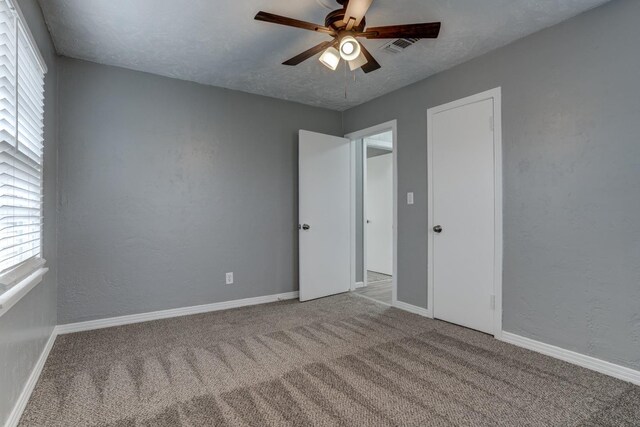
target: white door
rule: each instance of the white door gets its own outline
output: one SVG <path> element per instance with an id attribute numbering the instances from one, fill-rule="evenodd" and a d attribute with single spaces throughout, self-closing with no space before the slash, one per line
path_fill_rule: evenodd
<path id="1" fill-rule="evenodd" d="M 299 230 L 299 254 L 300 302 L 349 291 L 351 274 L 351 241 L 351 213 L 350 140 L 301 130 L 299 134 L 299 222 L 301 226 Z"/>
<path id="2" fill-rule="evenodd" d="M 393 243 L 393 180 L 392 176 L 393 170 L 393 155 L 389 154 L 373 157 L 367 159 L 366 214 L 367 219 L 366 240 L 367 247 L 366 254 L 367 258 L 366 263 L 367 270 L 385 274 L 392 275 Z"/>
<path id="3" fill-rule="evenodd" d="M 431 118 L 432 134 L 432 206 L 433 260 L 433 303 L 434 317 L 488 333 L 493 333 L 493 301 L 495 233 L 494 136 L 493 126 L 494 100 L 491 98 L 434 113 Z"/>

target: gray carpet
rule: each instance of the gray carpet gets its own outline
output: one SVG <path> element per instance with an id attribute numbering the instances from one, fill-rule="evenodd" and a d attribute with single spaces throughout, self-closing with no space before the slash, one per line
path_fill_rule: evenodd
<path id="1" fill-rule="evenodd" d="M 307 426 L 405 425 L 410 426 L 597 426 L 640 426 L 640 388 L 557 360 L 502 343 L 484 334 L 383 306 L 366 299 L 346 294 L 301 304 L 292 301 L 59 336 L 21 420 L 21 426 Z"/>

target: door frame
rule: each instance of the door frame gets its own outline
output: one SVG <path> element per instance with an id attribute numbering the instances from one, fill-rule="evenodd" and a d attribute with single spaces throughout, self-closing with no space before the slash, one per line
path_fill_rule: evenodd
<path id="1" fill-rule="evenodd" d="M 393 181 L 392 186 L 393 196 L 393 227 L 392 292 L 392 305 L 396 306 L 397 300 L 397 241 L 398 231 L 397 227 L 398 207 L 398 195 L 397 186 L 398 180 L 397 176 L 398 172 L 397 161 L 398 140 L 397 135 L 397 121 L 396 119 L 345 135 L 351 142 L 352 163 L 351 174 L 351 192 L 352 196 L 351 201 L 352 220 L 351 227 L 351 240 L 352 244 L 351 259 L 351 284 L 352 290 L 356 289 L 356 202 L 356 170 L 355 166 L 356 156 L 356 141 L 362 139 L 382 133 L 391 131 L 393 136 L 392 149 L 392 157 L 393 169 L 392 173 Z M 363 281 L 365 286 L 367 285 L 366 268 L 366 232 L 363 231 Z M 363 178 L 366 171 L 366 150 L 363 149 Z M 363 205 L 363 229 L 366 225 L 366 206 Z M 363 179 L 363 193 L 366 192 L 366 183 Z"/>
<path id="2" fill-rule="evenodd" d="M 491 99 L 494 101 L 494 112 L 492 124 L 494 131 L 494 263 L 493 298 L 493 334 L 495 338 L 502 338 L 502 285 L 503 263 L 503 190 L 502 169 L 503 165 L 502 158 L 502 127 L 501 86 L 478 94 L 467 97 L 442 105 L 427 109 L 427 181 L 428 185 L 427 206 L 427 235 L 428 239 L 427 276 L 427 286 L 428 294 L 427 311 L 433 319 L 434 313 L 434 268 L 433 251 L 434 247 L 433 214 L 433 138 L 432 132 L 433 116 L 438 113 L 463 106 Z"/>
<path id="3" fill-rule="evenodd" d="M 364 138 L 362 138 L 362 148 L 361 152 L 362 166 L 362 219 L 363 231 L 362 245 L 363 263 L 362 267 L 363 271 L 363 286 L 368 287 L 368 267 L 367 258 L 368 254 L 367 245 L 367 218 L 368 214 L 367 205 L 367 198 L 368 184 L 367 179 L 368 175 L 367 152 L 367 148 L 364 143 Z"/>

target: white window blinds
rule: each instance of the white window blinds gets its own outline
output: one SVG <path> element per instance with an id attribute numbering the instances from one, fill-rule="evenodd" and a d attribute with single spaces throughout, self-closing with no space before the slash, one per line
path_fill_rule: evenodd
<path id="1" fill-rule="evenodd" d="M 44 78 L 45 69 L 38 51 L 19 13 L 10 0 L 0 0 L 0 292 L 33 271 L 33 267 L 41 265 L 42 213 Z"/>

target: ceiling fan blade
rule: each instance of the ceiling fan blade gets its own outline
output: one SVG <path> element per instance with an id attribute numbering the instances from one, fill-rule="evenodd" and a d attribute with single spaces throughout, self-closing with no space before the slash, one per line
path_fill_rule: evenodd
<path id="1" fill-rule="evenodd" d="M 284 62 L 283 61 L 283 65 L 295 66 L 312 57 L 330 47 L 335 44 L 335 40 L 330 40 L 332 41 L 327 41 L 315 46 L 308 50 Z"/>
<path id="2" fill-rule="evenodd" d="M 365 72 L 363 73 L 369 73 L 376 70 L 381 68 L 381 66 L 365 47 L 361 43 L 361 50 L 363 54 L 367 60 L 367 63 L 360 68 Z"/>
<path id="3" fill-rule="evenodd" d="M 365 16 L 373 1 L 374 0 L 349 0 L 347 6 L 343 21 L 347 24 L 350 19 L 354 19 L 355 21 L 353 26 L 357 27 Z"/>
<path id="4" fill-rule="evenodd" d="M 299 20 L 261 11 L 256 14 L 254 19 L 260 21 L 272 23 L 287 26 L 334 35 L 335 35 L 335 31 L 327 27 Z"/>
<path id="5" fill-rule="evenodd" d="M 441 26 L 441 22 L 435 22 L 433 23 L 426 23 L 377 27 L 373 27 L 367 28 L 365 32 L 358 34 L 358 36 L 365 37 L 369 39 L 411 38 L 437 38 L 439 34 Z"/>

